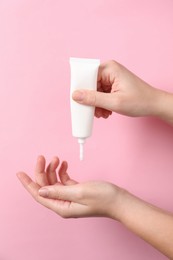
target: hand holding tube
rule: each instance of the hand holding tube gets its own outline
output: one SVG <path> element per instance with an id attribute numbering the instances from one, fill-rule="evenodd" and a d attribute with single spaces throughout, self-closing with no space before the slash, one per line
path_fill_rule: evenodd
<path id="1" fill-rule="evenodd" d="M 96 117 L 100 117 L 107 118 L 112 112 L 116 112 L 121 114 L 134 117 L 143 116 L 156 116 L 161 118 L 171 123 L 173 120 L 173 112 L 171 112 L 173 109 L 173 95 L 171 94 L 153 87 L 148 84 L 135 75 L 123 66 L 115 61 L 109 61 L 100 65 L 98 75 L 97 91 L 84 90 L 80 90 L 73 92 L 73 99 L 77 102 L 82 104 L 91 105 L 96 107 L 95 114 Z"/>

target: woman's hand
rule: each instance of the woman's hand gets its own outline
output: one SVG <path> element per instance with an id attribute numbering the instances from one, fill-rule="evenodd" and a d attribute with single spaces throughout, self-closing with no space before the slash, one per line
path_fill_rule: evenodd
<path id="1" fill-rule="evenodd" d="M 70 178 L 67 172 L 67 162 L 64 162 L 60 165 L 58 158 L 55 156 L 45 171 L 45 160 L 43 156 L 39 156 L 37 162 L 35 172 L 35 183 L 25 172 L 19 172 L 17 175 L 20 180 L 26 189 L 33 197 L 37 202 L 50 209 L 62 217 L 67 218 L 75 218 L 96 216 L 99 217 L 108 217 L 119 221 L 130 230 L 167 256 L 173 260 L 173 215 L 170 213 L 162 210 L 138 198 L 113 184 L 105 182 L 97 182 L 93 181 L 80 184 Z M 59 165 L 58 177 L 56 173 L 56 170 Z"/>
<path id="2" fill-rule="evenodd" d="M 166 93 L 151 86 L 138 77 L 122 65 L 117 62 L 112 60 L 101 64 L 99 68 L 98 74 L 98 78 L 97 91 L 89 90 L 78 90 L 73 93 L 73 99 L 77 102 L 82 104 L 94 106 L 96 107 L 95 112 L 96 117 L 100 117 L 107 118 L 112 112 L 116 112 L 121 114 L 134 117 L 141 116 L 159 116 L 160 109 L 162 109 L 162 98 Z M 166 102 L 163 100 L 165 104 Z"/>
<path id="3" fill-rule="evenodd" d="M 122 189 L 110 183 L 106 182 L 90 181 L 92 182 L 80 183 L 80 184 L 75 181 L 71 179 L 67 173 L 67 162 L 63 161 L 61 165 L 58 158 L 55 156 L 46 169 L 45 168 L 45 159 L 43 156 L 39 156 L 36 163 L 35 172 L 35 183 L 25 172 L 19 172 L 17 175 L 19 179 L 28 192 L 31 194 L 36 201 L 55 212 L 62 217 L 67 218 L 91 217 L 92 216 L 101 216 L 113 218 L 118 220 L 119 219 L 121 195 L 124 191 Z M 56 170 L 59 166 L 57 177 Z"/>

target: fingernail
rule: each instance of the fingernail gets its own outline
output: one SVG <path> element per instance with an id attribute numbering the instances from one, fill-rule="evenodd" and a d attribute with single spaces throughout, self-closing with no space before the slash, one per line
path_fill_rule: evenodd
<path id="1" fill-rule="evenodd" d="M 44 197 L 48 197 L 48 193 L 49 193 L 48 189 L 44 188 L 42 188 L 38 191 L 40 196 Z"/>
<path id="2" fill-rule="evenodd" d="M 85 96 L 85 92 L 80 90 L 76 90 L 78 91 L 74 91 L 72 96 L 74 100 L 79 101 L 83 101 L 83 100 Z"/>

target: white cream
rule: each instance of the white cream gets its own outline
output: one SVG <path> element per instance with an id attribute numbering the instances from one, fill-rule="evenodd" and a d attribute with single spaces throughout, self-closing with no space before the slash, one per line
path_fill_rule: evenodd
<path id="1" fill-rule="evenodd" d="M 86 138 L 88 138 L 92 133 L 94 113 L 95 107 L 83 105 L 76 102 L 72 99 L 72 93 L 76 90 L 83 89 L 96 90 L 97 88 L 97 80 L 98 68 L 100 64 L 100 60 L 98 59 L 90 59 L 74 58 L 70 58 L 71 77 L 70 98 L 71 109 L 72 131 L 72 135 L 78 139 L 78 143 L 80 144 L 80 160 L 83 160 L 83 148 Z"/>

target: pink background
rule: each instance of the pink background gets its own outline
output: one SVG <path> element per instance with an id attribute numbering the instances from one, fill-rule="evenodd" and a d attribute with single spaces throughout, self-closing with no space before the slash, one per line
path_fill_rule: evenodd
<path id="1" fill-rule="evenodd" d="M 105 218 L 77 219 L 65 220 L 35 202 L 23 188 L 16 178 L 16 172 L 22 169 L 32 176 L 37 155 L 44 154 L 48 161 L 55 155 L 69 162 L 69 171 L 74 179 L 81 181 L 97 179 L 110 181 L 125 188 L 144 199 L 167 210 L 173 210 L 172 198 L 173 168 L 173 132 L 171 127 L 157 119 L 143 118 L 130 118 L 114 114 L 109 120 L 95 119 L 93 135 L 87 142 L 85 146 L 85 162 L 80 162 L 78 158 L 79 149 L 76 141 L 71 135 L 71 128 L 69 102 L 69 56 L 99 58 L 103 61 L 114 59 L 120 62 L 148 82 L 160 88 L 173 91 L 173 79 L 172 75 L 173 59 L 173 0 L 152 0 L 148 1 L 128 0 L 91 0 L 85 1 L 75 0 L 71 1 L 63 0 L 0 0 L 0 171 L 1 175 L 0 188 L 0 260 L 31 260 L 40 259 L 44 260 L 89 259 L 109 260 L 116 259 L 140 260 L 157 259 L 167 259 L 146 243 L 124 228 L 121 224 Z"/>

